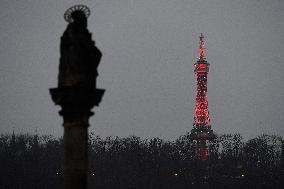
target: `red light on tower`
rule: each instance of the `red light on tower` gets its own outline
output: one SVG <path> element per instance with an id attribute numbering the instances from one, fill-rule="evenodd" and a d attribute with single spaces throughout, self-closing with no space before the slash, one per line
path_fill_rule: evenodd
<path id="1" fill-rule="evenodd" d="M 195 67 L 194 72 L 197 77 L 197 87 L 196 102 L 194 120 L 193 124 L 193 128 L 191 132 L 191 138 L 196 144 L 196 153 L 197 157 L 201 160 L 207 160 L 209 155 L 208 145 L 207 144 L 210 139 L 214 136 L 212 129 L 211 131 L 210 118 L 208 109 L 207 90 L 207 75 L 209 71 L 209 64 L 206 60 L 205 56 L 204 37 L 201 32 L 199 43 L 199 56 L 197 61 L 194 65 Z"/>

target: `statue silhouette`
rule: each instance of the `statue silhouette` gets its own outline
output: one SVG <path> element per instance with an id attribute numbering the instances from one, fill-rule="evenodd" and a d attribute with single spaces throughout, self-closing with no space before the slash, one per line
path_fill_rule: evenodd
<path id="1" fill-rule="evenodd" d="M 87 27 L 87 18 L 83 11 L 74 11 L 71 15 L 72 22 L 68 24 L 67 28 L 61 38 L 61 42 L 60 49 L 61 55 L 59 68 L 58 87 L 77 87 L 92 88 L 96 88 L 96 78 L 98 75 L 97 68 L 99 64 L 102 54 L 99 49 L 95 46 L 95 42 L 92 40 L 92 36 Z"/>

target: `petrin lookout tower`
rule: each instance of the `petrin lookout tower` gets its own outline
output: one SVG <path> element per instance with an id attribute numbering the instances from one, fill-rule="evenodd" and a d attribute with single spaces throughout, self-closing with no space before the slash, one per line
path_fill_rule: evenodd
<path id="1" fill-rule="evenodd" d="M 194 72 L 197 77 L 197 87 L 196 102 L 194 120 L 193 124 L 193 128 L 191 131 L 190 138 L 195 142 L 196 146 L 196 155 L 198 159 L 203 160 L 207 160 L 209 156 L 208 144 L 209 140 L 214 137 L 213 131 L 211 130 L 210 119 L 208 108 L 207 91 L 207 77 L 209 70 L 209 64 L 206 60 L 205 56 L 204 37 L 201 32 L 199 43 L 199 56 L 197 61 L 194 65 Z"/>

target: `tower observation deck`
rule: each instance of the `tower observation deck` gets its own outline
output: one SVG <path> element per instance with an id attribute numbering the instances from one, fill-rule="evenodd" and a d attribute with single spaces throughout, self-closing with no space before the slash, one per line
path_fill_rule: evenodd
<path id="1" fill-rule="evenodd" d="M 208 109 L 207 90 L 207 77 L 209 70 L 209 64 L 206 60 L 205 56 L 204 37 L 202 33 L 199 37 L 199 56 L 197 61 L 194 65 L 194 72 L 197 78 L 197 85 L 196 102 L 194 120 L 193 124 L 193 128 L 191 131 L 190 138 L 195 142 L 196 146 L 196 154 L 198 159 L 203 160 L 207 160 L 209 155 L 208 144 L 209 140 L 214 137 L 213 131 L 211 129 L 210 118 Z"/>

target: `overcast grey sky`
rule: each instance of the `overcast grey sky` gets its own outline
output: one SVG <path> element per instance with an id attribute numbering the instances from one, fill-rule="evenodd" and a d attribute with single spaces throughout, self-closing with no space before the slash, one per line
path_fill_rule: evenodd
<path id="1" fill-rule="evenodd" d="M 91 10 L 89 21 L 89 28 L 98 47 L 104 53 L 99 69 L 98 86 L 107 90 L 102 102 L 95 110 L 96 115 L 92 117 L 90 130 L 101 136 L 116 135 L 120 136 L 137 135 L 143 138 L 156 136 L 166 139 L 174 139 L 192 128 L 196 84 L 193 72 L 193 65 L 197 56 L 199 32 L 203 32 L 206 38 L 207 60 L 211 65 L 208 80 L 208 97 L 213 131 L 217 133 L 241 133 L 246 139 L 263 133 L 284 135 L 284 90 L 283 86 L 284 76 L 284 1 L 280 0 L 141 0 L 95 0 L 89 1 L 59 0 L 2 0 L 0 8 L 0 86 L 1 94 L 0 133 L 14 132 L 19 133 L 33 132 L 37 129 L 39 134 L 63 135 L 62 118 L 58 116 L 59 107 L 54 105 L 50 97 L 48 89 L 56 86 L 59 60 L 59 46 L 60 38 L 67 25 L 63 18 L 65 10 L 75 4 L 86 4 Z"/>

